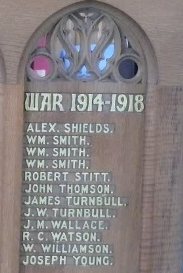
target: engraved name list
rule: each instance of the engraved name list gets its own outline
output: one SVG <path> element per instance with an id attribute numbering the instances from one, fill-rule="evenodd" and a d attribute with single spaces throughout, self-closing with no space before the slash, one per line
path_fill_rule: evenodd
<path id="1" fill-rule="evenodd" d="M 114 122 L 70 122 L 70 118 L 67 122 L 59 122 L 57 117 L 53 123 L 55 111 L 57 115 L 68 114 L 64 112 L 85 112 L 81 115 L 87 112 L 106 112 L 110 115 L 126 112 L 142 113 L 144 109 L 144 95 L 104 94 L 76 94 L 32 93 L 25 93 L 25 111 L 32 114 L 32 119 L 25 118 L 24 129 L 23 164 L 22 205 L 21 222 L 21 264 L 25 266 L 41 265 L 46 267 L 51 265 L 58 266 L 114 266 L 115 244 L 107 241 L 106 232 L 110 232 L 114 221 L 118 216 L 118 211 L 130 207 L 129 198 L 125 192 L 121 194 L 116 183 L 111 166 L 103 165 L 96 151 L 96 143 L 99 138 L 104 137 L 109 145 L 116 133 L 118 124 Z M 36 121 L 36 112 L 47 112 L 47 116 L 43 117 L 44 121 Z M 48 112 L 53 116 L 49 120 Z M 98 168 L 96 162 L 101 162 Z"/>

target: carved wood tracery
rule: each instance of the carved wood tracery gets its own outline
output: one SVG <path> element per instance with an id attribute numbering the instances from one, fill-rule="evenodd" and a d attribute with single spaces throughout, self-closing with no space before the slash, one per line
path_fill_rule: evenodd
<path id="1" fill-rule="evenodd" d="M 94 8 L 82 8 L 66 14 L 59 20 L 49 33 L 46 33 L 42 39 L 45 39 L 45 43 L 40 43 L 41 39 L 30 56 L 27 68 L 27 76 L 29 80 L 53 80 L 58 78 L 64 80 L 72 80 L 91 81 L 95 80 L 100 81 L 108 81 L 117 82 L 121 81 L 127 83 L 141 83 L 145 81 L 143 71 L 145 68 L 145 63 L 143 55 L 136 42 L 131 35 L 128 37 L 129 30 L 123 31 L 120 26 L 116 23 L 115 19 L 106 13 Z M 34 67 L 35 58 L 39 57 L 43 57 L 49 63 L 50 67 L 49 71 L 43 75 L 36 73 Z"/>

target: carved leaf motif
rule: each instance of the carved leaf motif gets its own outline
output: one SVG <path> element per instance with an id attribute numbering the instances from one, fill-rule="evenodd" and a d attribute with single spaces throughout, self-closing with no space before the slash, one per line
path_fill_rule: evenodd
<path id="1" fill-rule="evenodd" d="M 48 46 L 44 46 L 49 49 L 47 53 L 52 60 L 55 67 L 54 71 L 57 71 L 54 76 L 68 80 L 80 80 L 84 81 L 97 80 L 108 80 L 119 81 L 123 80 L 118 71 L 118 64 L 125 53 L 128 53 L 129 59 L 131 51 L 138 61 L 140 57 L 139 54 L 132 48 L 131 43 L 125 34 L 121 30 L 112 17 L 107 14 L 97 10 L 88 8 L 88 9 L 77 10 L 72 13 L 66 15 L 61 18 L 49 35 Z M 29 73 L 29 79 L 33 78 L 33 73 Z M 35 50 L 34 55 L 38 53 Z"/>

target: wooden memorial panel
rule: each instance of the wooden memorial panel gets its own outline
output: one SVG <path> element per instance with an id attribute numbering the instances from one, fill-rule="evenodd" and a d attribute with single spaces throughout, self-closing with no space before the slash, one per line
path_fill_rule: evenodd
<path id="1" fill-rule="evenodd" d="M 139 268 L 140 239 L 141 235 L 141 202 L 144 129 L 144 116 L 145 104 L 144 89 L 141 84 L 133 85 L 129 88 L 125 88 L 125 84 L 121 83 L 97 82 L 66 82 L 57 80 L 53 82 L 49 81 L 41 81 L 27 82 L 25 92 L 24 132 L 23 155 L 23 169 L 21 229 L 20 272 L 30 273 L 47 272 L 55 273 L 60 272 L 81 272 L 85 273 L 114 272 L 137 273 Z"/>
<path id="2" fill-rule="evenodd" d="M 91 272 L 95 273 L 104 272 L 114 272 L 137 273 L 139 269 L 141 222 L 142 157 L 143 151 L 145 98 L 144 94 L 147 84 L 147 64 L 144 53 L 133 29 L 127 27 L 126 19 L 101 10 L 87 4 L 61 14 L 47 32 L 43 31 L 33 50 L 30 54 L 26 69 L 25 99 L 23 155 L 23 170 L 21 228 L 20 272 L 31 273 L 36 272 Z"/>

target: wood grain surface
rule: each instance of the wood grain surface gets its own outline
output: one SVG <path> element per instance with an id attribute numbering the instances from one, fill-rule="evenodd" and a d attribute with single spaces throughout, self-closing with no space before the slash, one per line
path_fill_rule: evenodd
<path id="1" fill-rule="evenodd" d="M 183 217 L 182 194 L 183 190 L 182 177 L 183 149 L 182 136 L 183 112 L 182 107 L 183 99 L 182 78 L 183 72 L 182 65 L 183 57 L 182 46 L 183 42 L 182 29 L 182 22 L 183 2 L 179 0 L 172 1 L 158 0 L 150 1 L 116 0 L 112 1 L 108 0 L 102 2 L 110 4 L 132 17 L 145 32 L 153 46 L 158 63 L 159 73 L 159 83 L 148 87 L 146 105 L 144 131 L 139 131 L 138 137 L 142 132 L 144 136 L 140 145 L 141 151 L 137 150 L 143 172 L 137 175 L 143 175 L 142 195 L 137 195 L 142 200 L 139 201 L 141 218 L 139 237 L 134 240 L 140 245 L 139 258 L 139 273 L 181 273 L 183 269 L 182 260 L 183 253 L 182 238 L 182 221 Z M 23 96 L 25 88 L 22 76 L 18 85 L 17 80 L 21 70 L 25 70 L 25 65 L 28 54 L 25 49 L 30 45 L 29 40 L 43 22 L 50 16 L 70 4 L 78 2 L 71 0 L 61 2 L 56 0 L 51 1 L 45 0 L 28 2 L 23 0 L 1 0 L 0 19 L 0 46 L 5 63 L 7 77 L 6 84 L 0 86 L 0 103 L 1 107 L 0 130 L 0 140 L 1 164 L 0 171 L 1 175 L 0 194 L 0 273 L 19 273 L 20 214 L 22 174 L 22 160 L 23 114 Z M 131 258 L 131 252 L 132 246 L 128 246 L 129 251 L 123 259 L 127 261 L 127 266 L 132 266 L 138 263 L 135 256 L 135 262 Z M 130 236 L 131 230 L 126 233 Z"/>
<path id="2" fill-rule="evenodd" d="M 88 271 L 96 273 L 101 272 L 118 272 L 122 269 L 123 271 L 137 273 L 139 268 L 140 243 L 141 229 L 141 202 L 143 163 L 144 124 L 144 113 L 112 113 L 104 111 L 99 113 L 94 112 L 90 113 L 55 112 L 27 112 L 24 116 L 24 122 L 31 122 L 82 123 L 109 123 L 114 125 L 115 129 L 113 133 L 108 135 L 100 134 L 85 134 L 91 137 L 91 167 L 88 171 L 96 172 L 105 171 L 110 171 L 113 177 L 111 183 L 115 185 L 116 189 L 114 195 L 128 197 L 129 206 L 126 208 L 117 208 L 117 217 L 114 219 L 109 219 L 110 223 L 110 230 L 102 232 L 103 238 L 102 243 L 112 244 L 114 249 L 114 258 L 115 262 L 113 266 L 96 266 L 88 268 L 73 266 L 56 266 L 52 268 L 51 266 L 21 266 L 19 271 L 28 273 L 39 272 L 58 272 L 62 271 L 67 273 L 74 272 L 80 272 L 87 273 Z M 122 84 L 96 83 L 86 83 L 72 82 L 64 84 L 63 80 L 55 82 L 37 82 L 28 84 L 26 88 L 26 92 L 53 92 L 63 93 L 63 91 L 69 93 L 81 93 L 86 94 L 91 92 L 95 94 L 115 93 L 119 94 L 123 92 L 127 94 L 126 90 Z M 135 86 L 127 90 L 132 93 L 138 94 L 143 92 L 140 87 L 135 88 Z M 53 171 L 54 169 L 49 168 L 48 171 Z"/>

